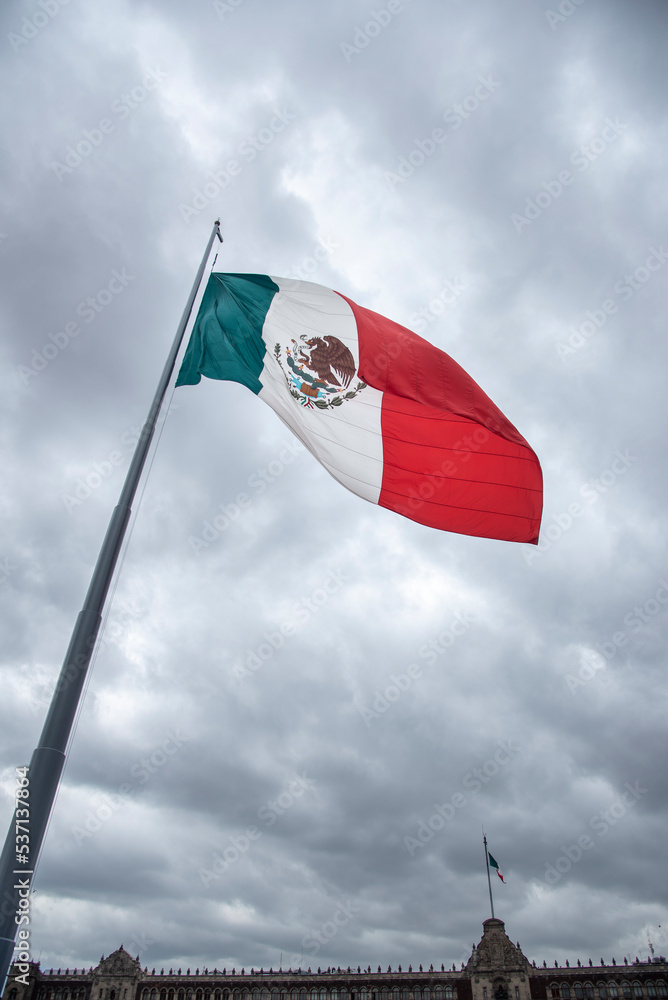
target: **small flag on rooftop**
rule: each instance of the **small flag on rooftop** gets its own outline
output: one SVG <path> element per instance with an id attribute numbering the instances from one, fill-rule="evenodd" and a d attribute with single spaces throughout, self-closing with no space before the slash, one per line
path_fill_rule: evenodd
<path id="1" fill-rule="evenodd" d="M 490 866 L 495 869 L 496 873 L 502 882 L 506 884 L 501 870 L 498 863 L 488 851 L 489 862 Z"/>

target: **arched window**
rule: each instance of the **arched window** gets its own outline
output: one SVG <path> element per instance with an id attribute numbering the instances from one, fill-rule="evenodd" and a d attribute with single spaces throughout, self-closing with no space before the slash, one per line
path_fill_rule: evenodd
<path id="1" fill-rule="evenodd" d="M 402 990 L 402 1000 L 409 1000 L 409 989 L 405 986 Z"/>
<path id="2" fill-rule="evenodd" d="M 627 981 L 623 981 L 622 986 L 623 997 L 627 1000 L 632 996 L 631 984 Z"/>
<path id="3" fill-rule="evenodd" d="M 422 991 L 422 1000 L 431 1000 L 431 992 L 429 987 L 424 987 Z"/>
<path id="4" fill-rule="evenodd" d="M 326 1000 L 327 994 L 327 992 L 325 988 L 321 988 L 319 994 L 320 1000 Z"/>
<path id="5" fill-rule="evenodd" d="M 434 990 L 434 996 L 435 1000 L 443 1000 L 443 988 L 440 986 L 436 986 Z"/>
<path id="6" fill-rule="evenodd" d="M 330 995 L 331 996 L 331 1000 L 338 1000 L 338 991 L 336 987 L 332 987 Z"/>
<path id="7" fill-rule="evenodd" d="M 647 993 L 648 997 L 652 997 L 652 998 L 657 996 L 656 987 L 654 981 L 648 981 L 646 985 L 647 989 Z"/>
<path id="8" fill-rule="evenodd" d="M 574 985 L 574 991 L 576 1000 L 582 1000 L 584 994 L 582 984 L 576 982 Z"/>
<path id="9" fill-rule="evenodd" d="M 569 984 L 565 982 L 562 982 L 561 987 L 561 997 L 565 1000 L 570 1000 L 571 993 Z"/>
<path id="10" fill-rule="evenodd" d="M 658 996 L 664 998 L 667 996 L 666 984 L 663 980 L 659 980 L 657 983 Z"/>
<path id="11" fill-rule="evenodd" d="M 171 988 L 167 991 L 167 1000 L 174 1000 L 174 990 L 175 989 Z"/>
<path id="12" fill-rule="evenodd" d="M 453 987 L 450 985 L 446 985 L 445 990 L 445 1000 L 452 1000 L 453 996 Z"/>
<path id="13" fill-rule="evenodd" d="M 554 982 L 550 984 L 551 997 L 555 1000 L 560 996 L 558 984 Z"/>
<path id="14" fill-rule="evenodd" d="M 639 981 L 633 981 L 633 991 L 634 997 L 642 997 L 643 995 L 642 987 Z"/>
<path id="15" fill-rule="evenodd" d="M 310 996 L 311 1000 L 318 1000 L 318 989 L 314 987 L 314 988 L 311 989 Z"/>
<path id="16" fill-rule="evenodd" d="M 608 982 L 608 989 L 609 997 L 613 1000 L 617 1000 L 618 996 L 618 988 L 616 982 Z"/>
<path id="17" fill-rule="evenodd" d="M 598 993 L 601 1000 L 607 1000 L 607 996 L 608 996 L 606 983 L 600 980 L 597 985 L 598 989 Z"/>
<path id="18" fill-rule="evenodd" d="M 592 983 L 586 982 L 584 986 L 584 990 L 585 996 L 588 1000 L 593 1000 L 594 994 L 594 988 Z"/>
<path id="19" fill-rule="evenodd" d="M 421 1000 L 421 992 L 420 987 L 416 985 L 413 989 L 414 1000 Z"/>

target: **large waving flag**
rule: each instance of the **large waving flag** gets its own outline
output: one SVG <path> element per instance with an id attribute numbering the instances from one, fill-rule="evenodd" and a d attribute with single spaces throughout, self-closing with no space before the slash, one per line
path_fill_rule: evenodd
<path id="1" fill-rule="evenodd" d="M 542 475 L 537 457 L 524 438 L 480 388 L 452 358 L 406 328 L 352 302 L 343 295 L 313 283 L 259 275 L 211 273 L 176 384 L 197 384 L 202 376 L 242 383 L 266 401 L 335 479 L 361 497 L 428 526 L 469 535 L 537 543 L 542 509 Z"/>

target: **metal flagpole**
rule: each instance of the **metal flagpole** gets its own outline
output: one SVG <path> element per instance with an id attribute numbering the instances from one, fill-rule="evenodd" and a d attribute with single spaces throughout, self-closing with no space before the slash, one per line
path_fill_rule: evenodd
<path id="1" fill-rule="evenodd" d="M 486 837 L 483 829 L 483 839 L 487 874 L 489 894 L 490 899 L 491 913 L 492 918 L 494 918 L 493 898 L 492 896 L 490 872 L 489 863 L 489 857 L 488 853 Z"/>
<path id="2" fill-rule="evenodd" d="M 131 508 L 154 434 L 158 418 L 172 375 L 176 360 L 215 238 L 221 240 L 220 221 L 216 219 L 145 423 L 134 453 L 118 503 L 112 514 L 82 609 L 78 616 L 37 748 L 33 752 L 29 767 L 17 768 L 15 796 L 16 805 L 0 860 L 0 996 L 4 990 L 18 933 L 19 973 L 28 983 L 31 884 L 66 758 L 66 752 L 98 635 L 105 603 L 131 515 Z"/>

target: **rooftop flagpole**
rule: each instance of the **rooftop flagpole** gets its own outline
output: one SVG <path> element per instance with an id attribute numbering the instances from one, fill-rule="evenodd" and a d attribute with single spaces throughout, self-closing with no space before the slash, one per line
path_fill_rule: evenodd
<path id="1" fill-rule="evenodd" d="M 16 768 L 15 809 L 0 860 L 0 996 L 4 990 L 18 933 L 18 981 L 28 981 L 30 954 L 30 909 L 32 881 L 66 758 L 66 753 L 97 639 L 105 603 L 130 519 L 133 503 L 183 338 L 215 239 L 221 241 L 220 220 L 216 220 L 160 379 L 145 423 L 134 453 L 118 503 L 113 512 L 91 579 L 88 591 L 75 625 L 38 745 L 34 751 L 29 767 Z"/>
<path id="2" fill-rule="evenodd" d="M 483 840 L 485 856 L 488 885 L 492 919 L 494 916 L 493 899 L 492 895 L 489 862 L 489 856 L 487 846 L 486 836 L 483 829 Z"/>

